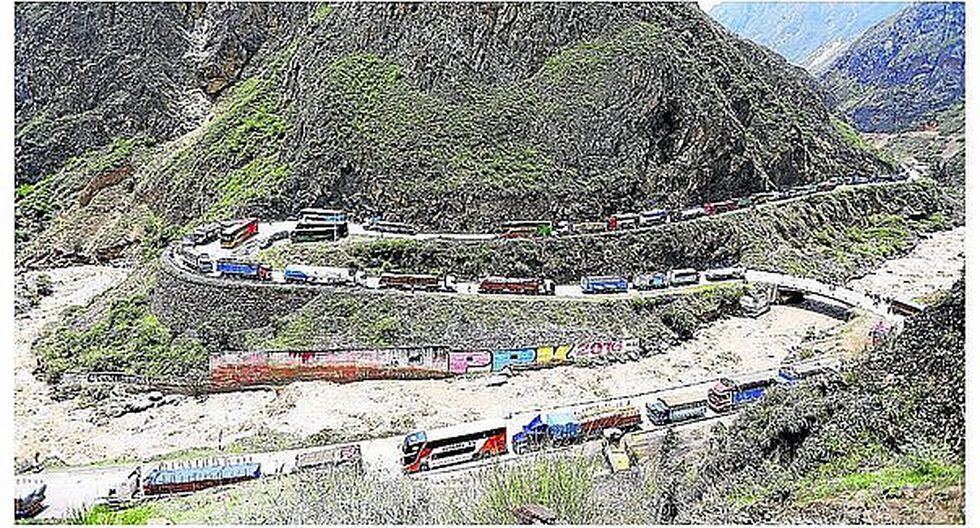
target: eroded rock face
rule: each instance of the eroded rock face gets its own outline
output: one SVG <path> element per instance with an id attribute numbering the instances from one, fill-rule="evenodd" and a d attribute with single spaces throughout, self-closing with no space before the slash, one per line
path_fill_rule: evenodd
<path id="1" fill-rule="evenodd" d="M 241 70 L 261 44 L 272 34 L 284 28 L 293 13 L 303 11 L 304 7 L 267 4 L 151 4 L 143 3 L 45 4 L 17 3 L 15 10 L 15 74 L 16 174 L 18 183 L 34 182 L 61 165 L 65 160 L 115 139 L 144 132 L 155 138 L 170 139 L 198 125 L 211 106 L 208 98 L 238 78 Z"/>

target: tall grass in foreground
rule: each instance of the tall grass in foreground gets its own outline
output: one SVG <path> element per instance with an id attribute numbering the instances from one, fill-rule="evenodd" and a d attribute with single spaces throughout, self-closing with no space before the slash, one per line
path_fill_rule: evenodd
<path id="1" fill-rule="evenodd" d="M 598 474 L 601 470 L 601 461 L 595 456 L 578 455 L 570 457 L 545 457 L 528 464 L 500 467 L 486 470 L 475 476 L 473 484 L 483 489 L 483 496 L 474 505 L 471 522 L 491 524 L 507 524 L 515 521 L 511 512 L 516 507 L 527 504 L 538 504 L 550 508 L 561 521 L 569 523 L 597 523 L 597 503 L 593 492 Z"/>

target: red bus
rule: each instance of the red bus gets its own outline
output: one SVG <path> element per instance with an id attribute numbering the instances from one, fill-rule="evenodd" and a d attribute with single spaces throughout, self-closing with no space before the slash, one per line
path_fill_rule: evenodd
<path id="1" fill-rule="evenodd" d="M 493 422 L 478 422 L 431 432 L 421 431 L 407 435 L 402 443 L 403 469 L 404 473 L 413 473 L 507 454 L 507 438 L 505 424 Z"/>
<path id="2" fill-rule="evenodd" d="M 481 281 L 478 287 L 478 293 L 485 294 L 493 293 L 516 294 L 539 295 L 551 295 L 555 294 L 555 286 L 552 281 L 540 278 L 517 278 L 495 277 L 487 277 Z"/>
<path id="3" fill-rule="evenodd" d="M 251 218 L 238 221 L 226 228 L 221 233 L 221 248 L 230 249 L 237 247 L 246 240 L 258 233 L 258 218 Z"/>

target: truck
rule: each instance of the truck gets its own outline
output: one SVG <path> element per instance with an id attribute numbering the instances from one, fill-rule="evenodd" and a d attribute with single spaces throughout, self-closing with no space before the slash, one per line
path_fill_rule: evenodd
<path id="1" fill-rule="evenodd" d="M 550 280 L 539 278 L 519 278 L 497 277 L 488 277 L 481 280 L 478 286 L 478 293 L 485 294 L 499 293 L 506 294 L 547 295 L 555 295 L 555 284 Z"/>
<path id="2" fill-rule="evenodd" d="M 548 220 L 516 220 L 501 223 L 499 237 L 504 238 L 521 238 L 544 237 L 551 236 L 555 230 L 552 222 Z"/>
<path id="3" fill-rule="evenodd" d="M 732 211 L 738 208 L 737 202 L 733 200 L 725 200 L 727 201 L 705 203 L 703 207 L 705 215 L 712 215 Z"/>
<path id="4" fill-rule="evenodd" d="M 762 192 L 751 195 L 751 198 L 754 204 L 758 205 L 759 204 L 770 202 L 779 198 L 779 193 L 776 191 L 768 191 L 766 192 Z"/>
<path id="5" fill-rule="evenodd" d="M 515 453 L 520 454 L 547 447 L 566 445 L 596 438 L 606 429 L 615 427 L 625 431 L 637 429 L 641 421 L 639 410 L 635 406 L 627 405 L 603 405 L 572 411 L 559 411 L 536 416 L 518 432 L 513 435 L 511 441 Z"/>
<path id="6" fill-rule="evenodd" d="M 46 484 L 34 479 L 17 479 L 14 488 L 14 513 L 15 519 L 24 519 L 33 517 L 45 509 L 46 491 Z"/>
<path id="7" fill-rule="evenodd" d="M 210 257 L 207 253 L 197 253 L 193 251 L 192 246 L 181 245 L 177 249 L 177 253 L 181 263 L 186 267 L 198 273 L 208 274 L 212 272 L 214 265 Z"/>
<path id="8" fill-rule="evenodd" d="M 374 231 L 384 233 L 416 235 L 417 229 L 412 225 L 405 223 L 391 221 L 387 221 L 374 218 L 370 222 L 365 228 L 365 230 Z"/>
<path id="9" fill-rule="evenodd" d="M 817 183 L 817 190 L 821 192 L 832 191 L 841 184 L 840 180 L 836 178 L 830 178 L 830 179 Z"/>
<path id="10" fill-rule="evenodd" d="M 203 489 L 259 478 L 261 474 L 261 467 L 259 463 L 249 462 L 218 462 L 207 465 L 186 465 L 169 468 L 155 468 L 144 479 L 142 488 L 144 496 L 162 495 L 197 491 Z"/>
<path id="11" fill-rule="evenodd" d="M 775 383 L 788 385 L 792 386 L 810 377 L 829 371 L 834 370 L 833 366 L 819 364 L 803 365 L 785 365 L 781 366 L 775 379 Z"/>
<path id="12" fill-rule="evenodd" d="M 296 469 L 302 469 L 322 467 L 342 467 L 346 466 L 361 470 L 362 460 L 362 454 L 360 446 L 356 444 L 336 446 L 329 446 L 311 451 L 301 452 L 296 455 L 295 463 Z"/>
<path id="13" fill-rule="evenodd" d="M 580 283 L 581 291 L 586 294 L 611 293 L 624 293 L 628 292 L 629 284 L 626 278 L 619 276 L 586 276 L 581 278 Z"/>
<path id="14" fill-rule="evenodd" d="M 732 411 L 745 404 L 758 400 L 764 395 L 767 388 L 773 384 L 774 380 L 767 376 L 761 375 L 738 384 L 730 378 L 720 378 L 708 391 L 708 407 L 716 413 L 720 414 Z"/>
<path id="15" fill-rule="evenodd" d="M 707 400 L 703 398 L 698 399 L 683 398 L 669 395 L 660 397 L 653 401 L 646 404 L 647 415 L 651 423 L 658 425 L 664 425 L 702 418 L 707 410 Z"/>
<path id="16" fill-rule="evenodd" d="M 638 290 L 646 290 L 668 288 L 668 283 L 667 276 L 662 273 L 651 273 L 649 274 L 640 274 L 635 276 L 633 280 L 633 286 Z"/>
<path id="17" fill-rule="evenodd" d="M 360 276 L 356 271 L 349 268 L 306 266 L 289 264 L 284 270 L 284 280 L 288 283 L 296 283 L 319 284 L 342 285 L 346 284 L 353 285 L 359 282 Z"/>
<path id="18" fill-rule="evenodd" d="M 726 267 L 722 268 L 714 268 L 705 271 L 705 279 L 709 281 L 732 280 L 745 278 L 745 272 L 744 268 L 738 267 Z"/>
<path id="19" fill-rule="evenodd" d="M 683 209 L 675 213 L 675 217 L 677 218 L 672 221 L 683 221 L 692 220 L 706 215 L 705 211 L 703 207 L 690 207 L 692 208 Z"/>
<path id="20" fill-rule="evenodd" d="M 609 216 L 607 223 L 607 229 L 611 231 L 636 228 L 640 226 L 640 215 L 636 213 L 619 213 Z"/>
<path id="21" fill-rule="evenodd" d="M 644 211 L 639 214 L 639 224 L 643 227 L 661 224 L 665 223 L 669 221 L 669 211 L 662 209 L 653 209 L 655 210 Z"/>
<path id="22" fill-rule="evenodd" d="M 632 464 L 630 456 L 625 445 L 623 431 L 617 428 L 606 429 L 602 432 L 603 440 L 603 453 L 609 465 L 612 472 L 615 473 L 629 470 Z"/>
<path id="23" fill-rule="evenodd" d="M 698 271 L 692 268 L 684 268 L 672 270 L 668 273 L 668 282 L 670 286 L 697 285 L 700 281 L 700 277 Z"/>
<path id="24" fill-rule="evenodd" d="M 429 291 L 437 291 L 454 292 L 456 288 L 455 282 L 455 278 L 449 275 L 440 277 L 435 275 L 423 274 L 407 274 L 383 273 L 379 280 L 379 288 L 387 288 L 400 289 L 412 291 L 418 290 Z"/>
<path id="25" fill-rule="evenodd" d="M 228 258 L 223 258 L 218 260 L 217 265 L 217 270 L 222 277 L 231 278 L 239 278 L 253 280 L 268 281 L 272 279 L 272 269 L 266 265 Z"/>

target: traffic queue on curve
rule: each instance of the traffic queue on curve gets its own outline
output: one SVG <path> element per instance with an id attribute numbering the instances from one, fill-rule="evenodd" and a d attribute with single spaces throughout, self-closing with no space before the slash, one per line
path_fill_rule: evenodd
<path id="1" fill-rule="evenodd" d="M 721 378 L 709 388 L 703 397 L 686 397 L 660 396 L 642 407 L 628 403 L 599 403 L 571 411 L 560 411 L 537 414 L 517 431 L 512 431 L 508 442 L 508 428 L 505 422 L 484 421 L 429 432 L 419 431 L 407 435 L 401 443 L 402 467 L 405 473 L 419 473 L 442 467 L 478 461 L 508 454 L 508 446 L 518 455 L 580 443 L 605 436 L 611 432 L 616 436 L 643 429 L 643 412 L 653 428 L 689 423 L 732 413 L 761 398 L 776 386 L 792 387 L 811 376 L 837 369 L 827 365 L 794 365 L 781 367 L 776 376 L 765 374 L 754 375 L 737 382 L 729 378 Z"/>
<path id="2" fill-rule="evenodd" d="M 203 274 L 217 274 L 224 278 L 260 281 L 273 281 L 273 271 L 270 266 L 239 257 L 225 257 L 213 261 L 207 253 L 197 251 L 195 246 L 212 243 L 219 236 L 222 249 L 235 249 L 259 234 L 259 223 L 256 217 L 217 224 L 222 229 L 200 228 L 184 239 L 174 252 L 180 264 L 192 271 Z M 583 294 L 603 294 L 626 293 L 632 289 L 640 291 L 699 284 L 702 273 L 690 267 L 662 272 L 638 274 L 631 281 L 626 277 L 617 275 L 581 277 L 579 286 Z M 346 268 L 289 264 L 282 271 L 282 281 L 293 284 L 368 287 L 367 274 L 361 270 Z M 477 287 L 478 294 L 553 295 L 557 292 L 553 280 L 538 277 L 514 277 L 490 276 L 480 280 Z M 435 292 L 457 292 L 456 279 L 451 275 L 396 273 L 383 273 L 378 277 L 377 288 Z M 744 279 L 744 270 L 738 266 L 706 270 L 703 277 L 709 281 Z M 322 210 L 304 210 L 329 213 L 331 221 L 323 221 L 316 229 L 324 230 L 323 225 L 347 221 L 343 212 Z M 295 230 L 285 233 L 296 239 Z M 341 230 L 335 227 L 334 234 Z M 307 230 L 303 236 L 310 236 Z"/>

